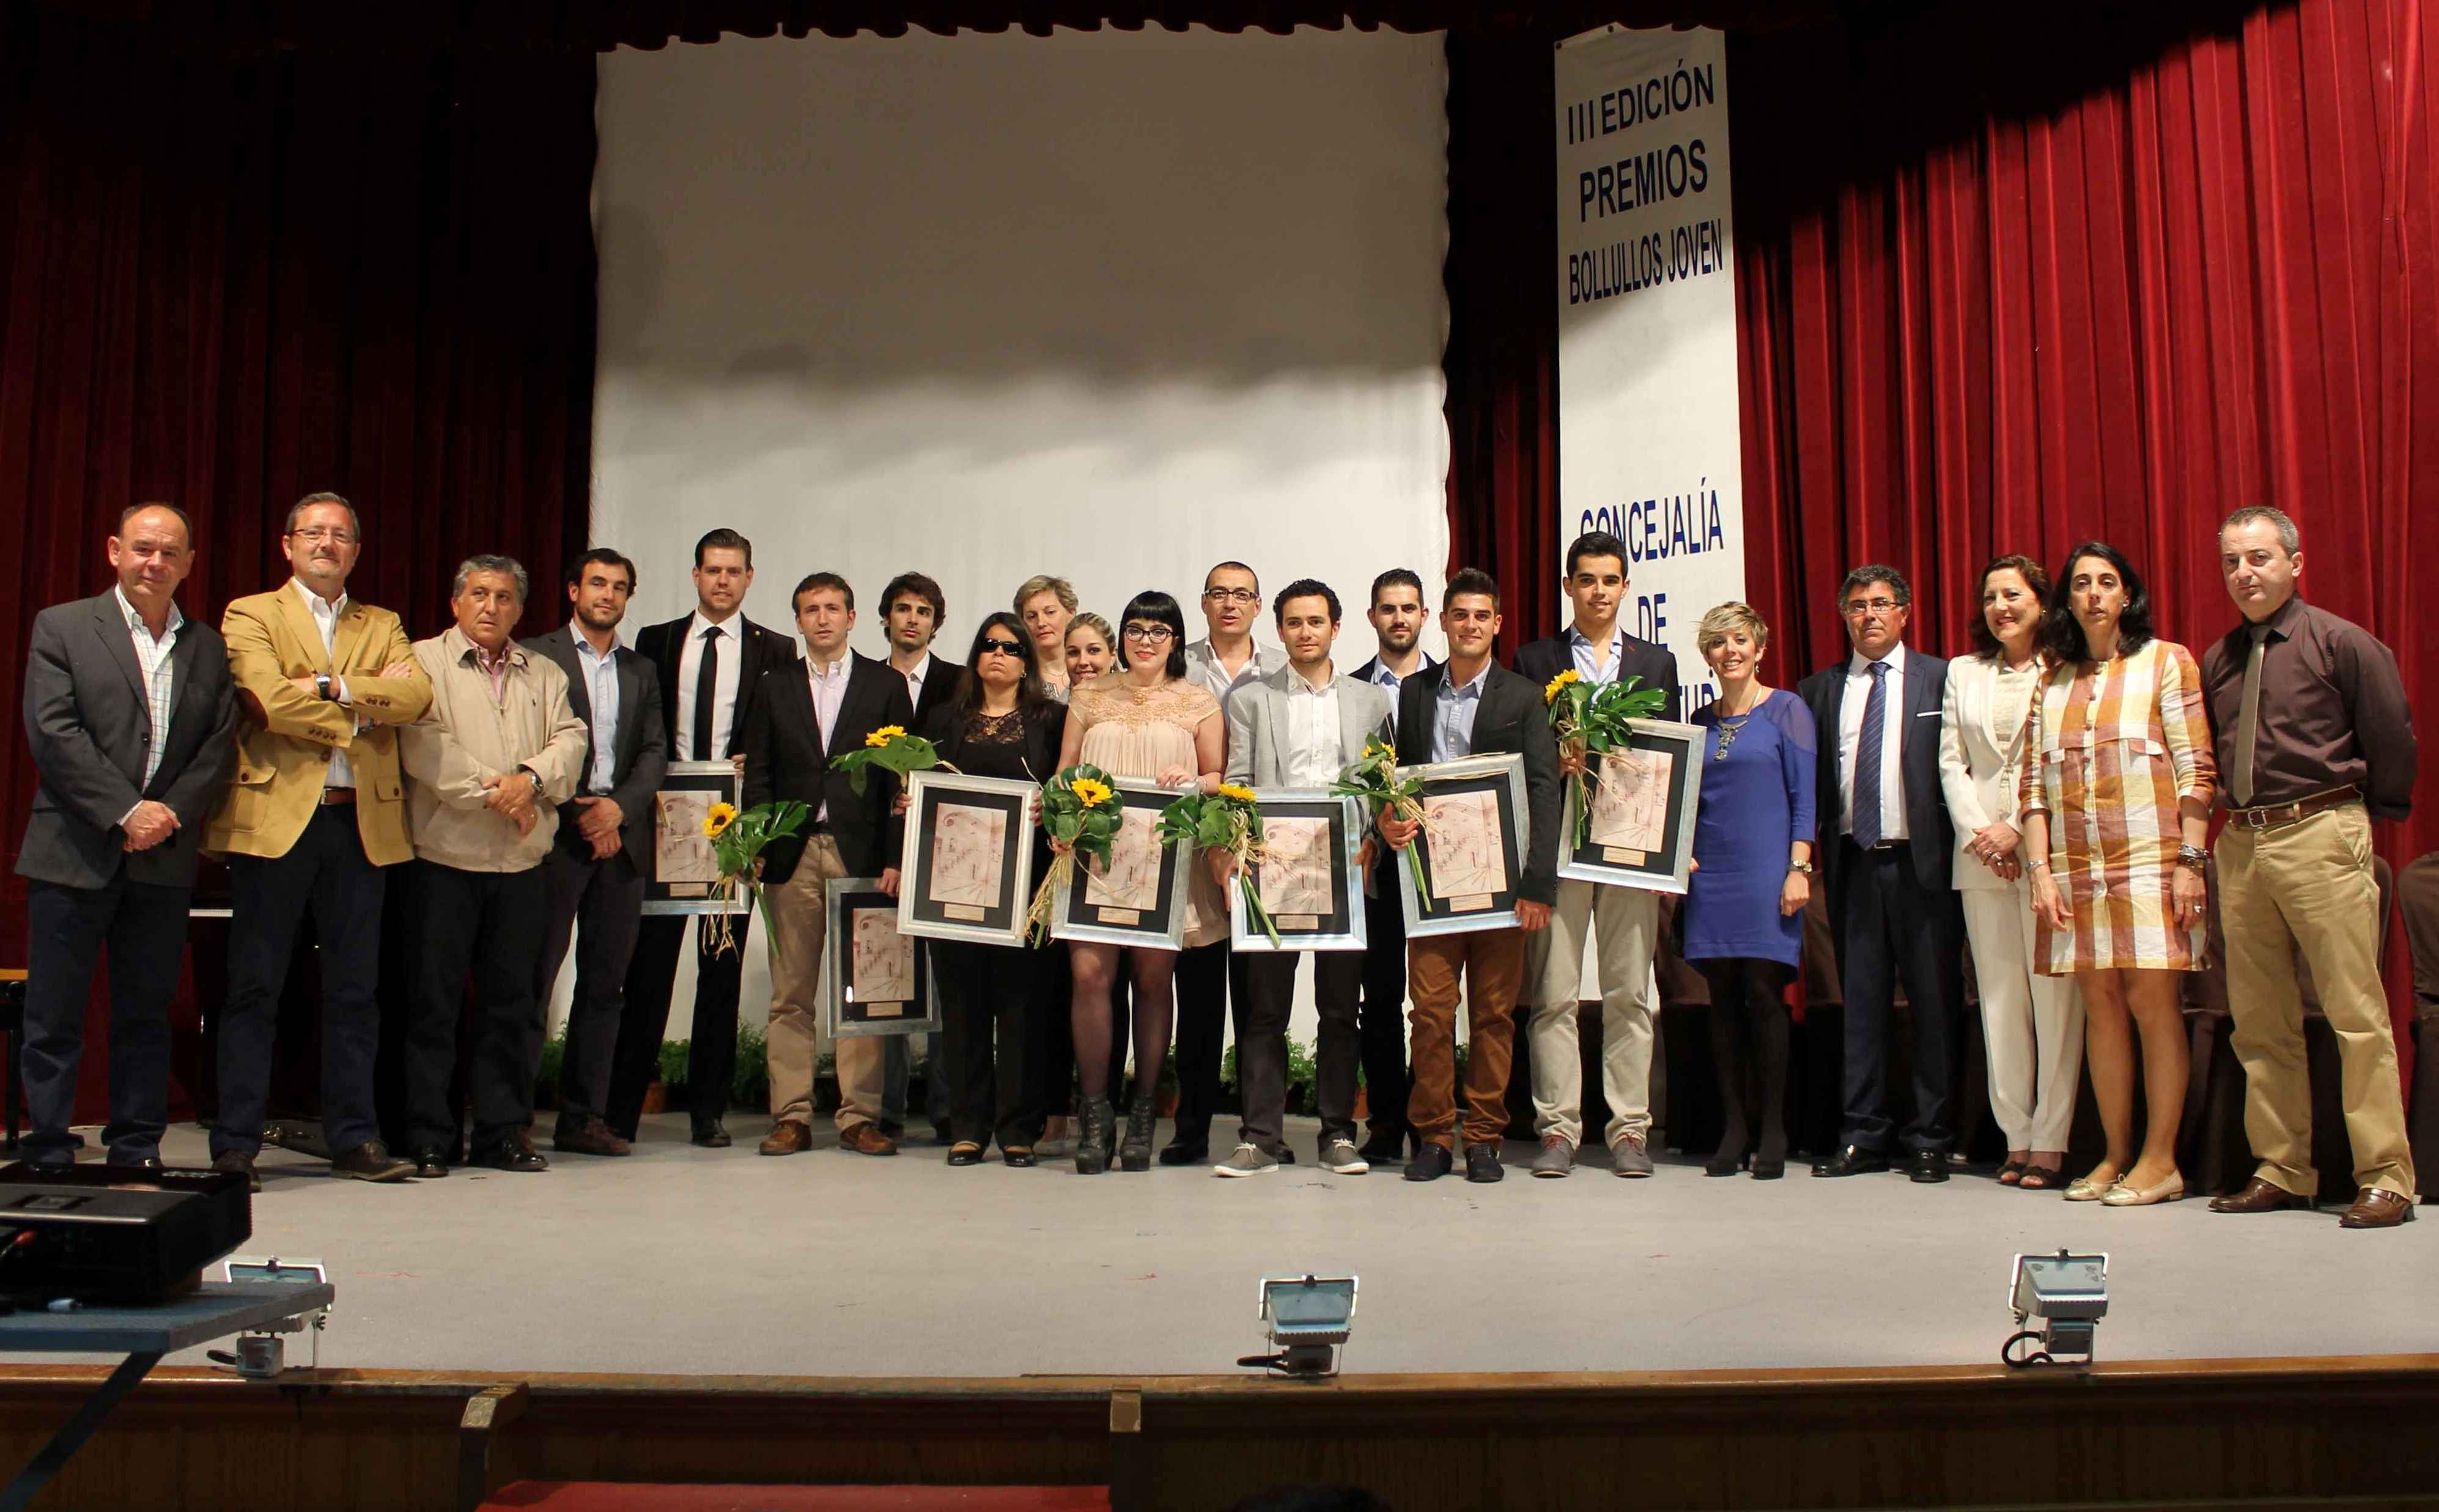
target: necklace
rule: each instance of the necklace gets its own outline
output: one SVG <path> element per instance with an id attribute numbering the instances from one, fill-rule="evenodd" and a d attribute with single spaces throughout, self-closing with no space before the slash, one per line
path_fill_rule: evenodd
<path id="1" fill-rule="evenodd" d="M 1723 711 L 1719 716 L 1716 727 L 1719 737 L 1713 756 L 1714 761 L 1724 761 L 1736 739 L 1752 718 L 1756 705 L 1748 707 L 1744 714 L 1735 717 L 1733 724 Z"/>

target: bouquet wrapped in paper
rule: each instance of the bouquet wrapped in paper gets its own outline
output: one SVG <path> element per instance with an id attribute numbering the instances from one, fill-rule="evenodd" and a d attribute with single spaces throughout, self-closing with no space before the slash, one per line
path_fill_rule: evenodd
<path id="1" fill-rule="evenodd" d="M 1242 892 L 1248 915 L 1276 948 L 1282 942 L 1260 898 L 1251 870 L 1265 859 L 1261 815 L 1254 789 L 1223 783 L 1214 794 L 1189 793 L 1175 800 L 1161 814 L 1159 836 L 1164 844 L 1183 843 L 1198 849 L 1220 849 L 1234 859 L 1234 881 Z"/>
<path id="2" fill-rule="evenodd" d="M 1545 684 L 1545 706 L 1563 756 L 1573 756 L 1581 769 L 1575 776 L 1579 788 L 1577 845 L 1587 843 L 1598 756 L 1611 751 L 1627 749 L 1630 738 L 1630 720 L 1657 718 L 1666 707 L 1666 689 L 1640 687 L 1636 675 L 1610 684 L 1588 684 L 1571 667 Z"/>
<path id="3" fill-rule="evenodd" d="M 740 888 L 748 892 L 763 916 L 766 931 L 775 949 L 780 935 L 772 929 L 765 890 L 757 872 L 757 863 L 770 842 L 796 833 L 812 811 L 807 804 L 790 799 L 765 804 L 741 811 L 728 802 L 715 803 L 706 815 L 703 829 L 711 842 L 721 875 L 711 895 L 723 900 L 735 898 Z M 713 914 L 713 946 L 715 954 L 737 949 L 729 912 Z"/>
<path id="4" fill-rule="evenodd" d="M 1095 766 L 1080 763 L 1057 773 L 1041 790 L 1041 824 L 1053 843 L 1054 858 L 1028 911 L 1029 939 L 1037 945 L 1047 937 L 1057 895 L 1072 882 L 1074 859 L 1077 855 L 1108 864 L 1125 805 L 1108 774 Z"/>
<path id="5" fill-rule="evenodd" d="M 1419 826 L 1425 822 L 1419 796 L 1422 786 L 1420 777 L 1398 778 L 1395 747 L 1376 738 L 1367 740 L 1362 757 L 1348 766 L 1328 791 L 1334 795 L 1357 797 L 1365 803 L 1375 824 L 1384 813 Z M 1420 855 L 1411 845 L 1404 851 L 1420 907 L 1429 911 L 1430 894 Z"/>
<path id="6" fill-rule="evenodd" d="M 863 746 L 832 758 L 830 768 L 846 773 L 852 791 L 859 795 L 864 792 L 870 769 L 876 767 L 895 774 L 901 782 L 914 772 L 938 769 L 953 773 L 958 769 L 940 758 L 935 741 L 908 734 L 902 726 L 887 725 L 867 733 Z"/>

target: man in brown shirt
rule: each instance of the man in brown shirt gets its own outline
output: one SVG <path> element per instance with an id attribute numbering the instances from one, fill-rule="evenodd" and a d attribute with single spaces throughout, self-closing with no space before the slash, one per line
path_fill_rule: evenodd
<path id="1" fill-rule="evenodd" d="M 2201 664 L 2230 818 L 2216 845 L 2234 1050 L 2248 1076 L 2246 1130 L 2260 1167 L 2242 1191 L 2212 1201 L 2213 1212 L 2258 1213 L 2313 1205 L 2319 1179 L 2311 1164 L 2311 1111 L 2295 952 L 2301 949 L 2340 1046 L 2343 1106 L 2359 1193 L 2341 1221 L 2345 1228 L 2391 1228 L 2412 1219 L 2416 1188 L 2389 1011 L 2378 965 L 2378 900 L 2372 864 L 2371 820 L 2407 817 L 2417 761 L 2410 710 L 2394 654 L 2363 629 L 2297 598 L 2301 542 L 2292 520 L 2275 508 L 2252 506 L 2230 516 L 2218 537 L 2223 577 L 2245 622 L 2206 650 Z"/>

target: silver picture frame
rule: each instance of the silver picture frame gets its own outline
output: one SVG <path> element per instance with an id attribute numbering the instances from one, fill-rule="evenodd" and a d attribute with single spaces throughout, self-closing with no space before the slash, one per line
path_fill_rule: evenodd
<path id="1" fill-rule="evenodd" d="M 1034 827 L 1029 808 L 1039 789 L 1024 780 L 973 776 L 933 770 L 911 774 L 900 860 L 899 930 L 912 936 L 1008 946 L 1021 942 L 1033 890 Z M 945 858 L 956 875 L 935 875 L 935 859 Z"/>
<path id="2" fill-rule="evenodd" d="M 1256 801 L 1262 812 L 1266 835 L 1288 833 L 1282 822 L 1317 820 L 1326 827 L 1319 861 L 1326 863 L 1315 877 L 1308 865 L 1297 868 L 1308 875 L 1290 885 L 1328 907 L 1281 909 L 1269 896 L 1264 898 L 1280 936 L 1277 945 L 1253 919 L 1242 886 L 1233 878 L 1228 886 L 1232 951 L 1250 953 L 1362 951 L 1368 944 L 1363 872 L 1356 863 L 1366 828 L 1359 800 L 1320 790 L 1256 790 Z M 1280 882 L 1255 867 L 1256 887 Z M 1277 901 L 1291 903 L 1306 899 L 1291 897 Z M 1310 848 L 1298 853 L 1310 860 Z"/>
<path id="3" fill-rule="evenodd" d="M 752 912 L 752 895 L 740 885 L 726 899 L 715 896 L 716 877 L 703 875 L 711 867 L 709 840 L 700 832 L 703 812 L 712 801 L 739 806 L 739 775 L 731 761 L 669 762 L 654 796 L 652 843 L 641 913 L 647 916 L 736 916 Z M 662 874 L 674 861 L 681 863 L 671 878 Z"/>
<path id="4" fill-rule="evenodd" d="M 1184 949 L 1191 866 L 1202 863 L 1179 845 L 1161 845 L 1158 876 L 1145 883 L 1136 868 L 1129 891 L 1142 893 L 1138 907 L 1097 902 L 1092 896 L 1094 882 L 1082 859 L 1077 859 L 1068 881 L 1054 896 L 1051 933 L 1054 939 L 1176 952 Z M 1184 793 L 1142 779 L 1113 779 L 1130 823 L 1140 814 L 1156 826 L 1162 812 Z"/>
<path id="5" fill-rule="evenodd" d="M 1408 939 L 1516 927 L 1516 889 L 1529 856 L 1529 811 L 1522 755 L 1508 752 L 1398 769 L 1398 778 L 1421 777 L 1423 802 L 1478 792 L 1487 797 L 1487 814 L 1478 823 L 1497 827 L 1497 835 L 1481 836 L 1477 853 L 1434 859 L 1429 831 L 1416 836 L 1411 845 L 1419 849 L 1431 885 L 1431 909 L 1423 908 L 1415 885 L 1414 868 L 1400 857 L 1396 866 Z M 1442 860 L 1492 885 L 1444 892 Z"/>
<path id="6" fill-rule="evenodd" d="M 824 1031 L 833 1039 L 931 1033 L 942 1028 L 936 976 L 927 943 L 898 929 L 898 900 L 881 892 L 875 878 L 832 878 L 825 883 Z M 878 995 L 859 999 L 855 989 L 859 979 L 869 981 L 877 974 L 884 984 Z M 887 983 L 899 978 L 905 996 L 888 996 Z M 876 956 L 898 955 L 896 967 L 877 965 Z"/>
<path id="7" fill-rule="evenodd" d="M 1629 721 L 1632 733 L 1625 758 L 1646 766 L 1665 763 L 1657 782 L 1635 795 L 1630 811 L 1610 819 L 1596 798 L 1593 836 L 1578 845 L 1582 784 L 1574 777 L 1563 778 L 1563 818 L 1558 851 L 1559 878 L 1674 895 L 1687 892 L 1707 733 L 1701 725 L 1636 718 Z M 1603 832 L 1605 822 L 1626 827 L 1626 833 Z M 1619 754 L 1593 754 L 1590 759 L 1605 764 Z"/>

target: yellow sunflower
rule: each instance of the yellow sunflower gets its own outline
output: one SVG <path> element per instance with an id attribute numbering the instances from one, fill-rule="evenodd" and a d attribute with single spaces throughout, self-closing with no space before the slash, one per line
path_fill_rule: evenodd
<path id="1" fill-rule="evenodd" d="M 703 823 L 703 831 L 706 837 L 717 838 L 737 819 L 739 811 L 735 806 L 724 802 L 719 802 L 710 807 Z"/>
<path id="2" fill-rule="evenodd" d="M 1255 793 L 1253 789 L 1234 784 L 1222 783 L 1217 790 L 1219 796 L 1234 800 L 1250 803 L 1255 801 Z"/>
<path id="3" fill-rule="evenodd" d="M 886 746 L 891 740 L 904 737 L 907 733 L 902 726 L 891 725 L 875 729 L 866 736 L 864 743 L 867 748 L 879 748 Z"/>
<path id="4" fill-rule="evenodd" d="M 1094 778 L 1082 777 L 1075 780 L 1072 785 L 1072 791 L 1081 806 L 1086 809 L 1095 808 L 1109 800 L 1113 794 L 1111 787 Z"/>
<path id="5" fill-rule="evenodd" d="M 1579 681 L 1579 674 L 1571 668 L 1559 673 L 1545 685 L 1545 703 L 1554 703 L 1565 687 Z"/>

